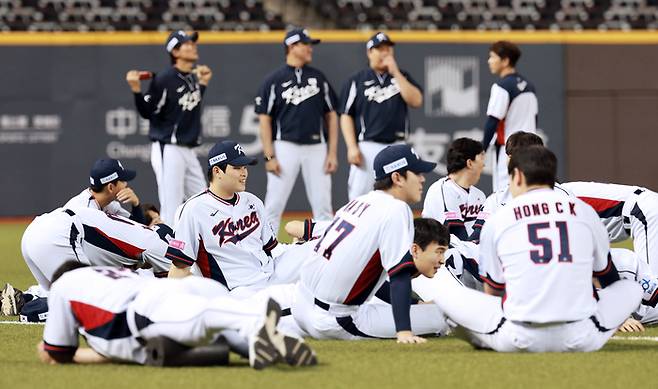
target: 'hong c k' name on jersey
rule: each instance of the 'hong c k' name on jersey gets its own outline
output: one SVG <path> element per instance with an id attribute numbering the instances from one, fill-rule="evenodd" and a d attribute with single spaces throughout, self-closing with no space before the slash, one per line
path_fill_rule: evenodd
<path id="1" fill-rule="evenodd" d="M 407 204 L 382 191 L 372 191 L 367 194 L 354 199 L 340 209 L 322 237 L 316 241 L 313 258 L 307 261 L 301 271 L 301 284 L 317 298 L 326 303 L 332 304 L 359 305 L 369 300 L 383 284 L 387 276 L 414 265 L 409 251 L 413 241 L 413 223 L 411 210 Z"/>
<path id="2" fill-rule="evenodd" d="M 570 198 L 549 188 L 533 190 L 517 197 L 490 217 L 482 230 L 479 251 L 479 269 L 481 278 L 493 288 L 504 290 L 503 309 L 508 320 L 544 323 L 583 320 L 596 312 L 596 302 L 592 293 L 591 275 L 602 275 L 611 269 L 608 257 L 609 245 L 606 232 L 597 215 L 588 205 L 576 198 Z"/>
<path id="3" fill-rule="evenodd" d="M 300 144 L 316 144 L 322 142 L 324 133 L 324 114 L 335 110 L 336 100 L 335 93 L 323 73 L 313 67 L 307 66 L 299 68 L 286 65 L 267 76 L 260 89 L 255 100 L 255 113 L 260 114 L 265 114 L 272 117 L 272 125 L 273 139 L 288 141 Z"/>
<path id="4" fill-rule="evenodd" d="M 234 205 L 218 197 L 209 190 L 207 190 L 189 199 L 180 209 L 180 217 L 175 232 L 175 240 L 171 240 L 167 258 L 191 266 L 196 263 L 203 276 L 220 282 L 230 290 L 236 287 L 253 285 L 268 280 L 273 271 L 273 262 L 266 252 L 272 250 L 278 243 L 271 226 L 265 215 L 263 202 L 252 194 L 247 192 L 236 193 L 237 198 Z"/>
<path id="5" fill-rule="evenodd" d="M 392 143 L 398 140 L 403 140 L 408 136 L 410 128 L 407 105 L 401 95 L 397 80 L 386 73 L 380 75 L 371 68 L 367 68 L 353 75 L 344 85 L 341 94 L 338 112 L 353 117 L 358 141 L 373 141 L 383 143 Z M 402 71 L 406 79 L 420 90 L 423 88 L 406 72 Z"/>
<path id="6" fill-rule="evenodd" d="M 515 73 L 505 76 L 492 85 L 487 111 L 487 116 L 492 116 L 500 120 L 497 132 L 497 144 L 504 145 L 508 137 L 515 132 L 522 131 L 535 133 L 536 129 L 536 123 L 538 112 L 538 104 L 534 85 L 528 80 L 520 74 Z"/>

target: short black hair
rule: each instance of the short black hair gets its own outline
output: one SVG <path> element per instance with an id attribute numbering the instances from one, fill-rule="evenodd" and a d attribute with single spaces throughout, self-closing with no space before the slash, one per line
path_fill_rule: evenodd
<path id="1" fill-rule="evenodd" d="M 207 172 L 207 179 L 210 184 L 211 180 L 212 182 L 213 174 L 212 170 L 214 166 L 215 166 L 219 167 L 222 172 L 226 173 L 227 164 L 225 163 L 221 163 L 208 167 Z"/>
<path id="2" fill-rule="evenodd" d="M 502 59 L 507 58 L 511 67 L 514 67 L 521 56 L 521 52 L 517 45 L 509 41 L 501 40 L 503 41 L 498 41 L 492 44 L 489 49 L 490 52 L 493 52 L 497 55 Z"/>
<path id="3" fill-rule="evenodd" d="M 381 179 L 374 182 L 373 189 L 376 190 L 387 190 L 394 186 L 393 185 L 392 174 L 390 175 L 385 177 Z M 407 170 L 400 170 L 395 172 L 399 173 L 402 177 L 406 178 L 407 174 Z"/>
<path id="4" fill-rule="evenodd" d="M 70 260 L 65 262 L 57 268 L 53 275 L 51 280 L 51 284 L 58 280 L 61 276 L 67 272 L 77 269 L 82 268 L 90 266 L 89 265 L 76 261 Z"/>
<path id="5" fill-rule="evenodd" d="M 508 155 L 513 155 L 517 150 L 531 146 L 544 146 L 543 140 L 536 134 L 522 131 L 514 133 L 507 139 L 505 146 L 505 150 Z"/>
<path id="6" fill-rule="evenodd" d="M 416 218 L 414 221 L 414 243 L 418 245 L 424 251 L 430 243 L 435 242 L 442 246 L 449 246 L 450 235 L 447 228 L 436 220 L 431 218 Z"/>
<path id="7" fill-rule="evenodd" d="M 557 173 L 557 159 L 554 153 L 548 149 L 542 146 L 530 146 L 516 151 L 511 157 L 508 166 L 508 173 L 511 175 L 515 168 L 522 172 L 525 177 L 527 185 L 547 185 L 553 188 L 555 184 Z"/>
<path id="8" fill-rule="evenodd" d="M 469 138 L 458 138 L 452 142 L 447 154 L 447 170 L 448 174 L 454 173 L 466 168 L 468 160 L 475 160 L 477 156 L 484 151 L 482 143 Z"/>

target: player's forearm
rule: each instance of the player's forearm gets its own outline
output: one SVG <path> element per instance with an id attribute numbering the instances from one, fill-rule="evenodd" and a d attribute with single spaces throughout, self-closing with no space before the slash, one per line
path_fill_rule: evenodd
<path id="1" fill-rule="evenodd" d="M 500 297 L 504 294 L 504 290 L 501 290 L 495 289 L 489 285 L 485 283 L 484 286 L 484 290 L 485 294 L 491 295 L 493 296 Z"/>
<path id="2" fill-rule="evenodd" d="M 73 358 L 73 363 L 84 364 L 92 364 L 109 363 L 111 360 L 103 356 L 90 348 L 78 348 Z"/>
<path id="3" fill-rule="evenodd" d="M 486 151 L 490 145 L 491 141 L 496 133 L 499 121 L 500 120 L 492 116 L 488 116 L 487 120 L 485 123 L 484 128 L 483 147 Z"/>
<path id="4" fill-rule="evenodd" d="M 183 278 L 191 275 L 191 271 L 189 266 L 181 267 L 179 267 L 174 264 L 172 264 L 169 270 L 168 277 L 169 278 Z"/>
<path id="5" fill-rule="evenodd" d="M 261 114 L 259 116 L 259 121 L 260 137 L 263 148 L 263 154 L 268 157 L 274 156 L 274 150 L 272 138 L 272 119 L 269 115 Z"/>
<path id="6" fill-rule="evenodd" d="M 352 117 L 346 114 L 342 114 L 340 117 L 340 125 L 342 134 L 347 147 L 348 148 L 353 148 L 358 147 L 355 130 L 354 121 Z"/>
<path id="7" fill-rule="evenodd" d="M 411 299 L 411 275 L 409 271 L 405 270 L 401 270 L 401 271 L 391 276 L 390 277 L 390 301 L 392 308 L 394 320 L 397 332 L 407 331 L 411 331 L 410 315 Z"/>
<path id="8" fill-rule="evenodd" d="M 417 87 L 407 80 L 407 79 L 401 72 L 394 76 L 397 82 L 400 89 L 400 94 L 403 99 L 407 105 L 413 108 L 418 108 L 422 105 L 423 99 L 422 93 Z"/>
<path id="9" fill-rule="evenodd" d="M 327 124 L 328 132 L 328 153 L 334 155 L 337 153 L 338 135 L 338 120 L 337 115 L 335 111 L 332 111 L 325 114 L 325 120 Z"/>

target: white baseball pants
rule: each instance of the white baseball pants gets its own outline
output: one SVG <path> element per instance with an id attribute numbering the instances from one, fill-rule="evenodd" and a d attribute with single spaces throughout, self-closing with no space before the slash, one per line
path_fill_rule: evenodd
<path id="1" fill-rule="evenodd" d="M 641 193 L 634 196 L 626 201 L 622 213 L 626 220 L 627 216 L 630 222 L 630 226 L 624 221 L 624 228 L 630 228 L 630 234 L 633 240 L 634 250 L 639 260 L 644 261 L 648 264 L 653 274 L 658 274 L 658 193 L 649 190 L 645 190 Z"/>
<path id="2" fill-rule="evenodd" d="M 491 296 L 465 287 L 446 269 L 440 269 L 435 277 L 438 281 L 435 302 L 450 320 L 463 327 L 470 342 L 478 347 L 491 349 L 501 352 L 586 352 L 599 350 L 619 327 L 639 305 L 642 297 L 642 289 L 636 282 L 629 280 L 620 280 L 600 291 L 597 311 L 593 316 L 579 321 L 549 324 L 535 324 L 511 321 L 505 318 L 500 297 Z"/>
<path id="3" fill-rule="evenodd" d="M 508 163 L 508 157 L 505 150 L 505 145 L 499 147 L 497 154 L 495 151 L 497 146 L 493 146 L 494 152 L 490 153 L 493 157 L 491 161 L 492 171 L 492 179 L 493 191 L 494 193 L 500 190 L 504 190 L 509 184 Z"/>
<path id="4" fill-rule="evenodd" d="M 157 181 L 161 220 L 173 226 L 176 209 L 184 200 L 205 189 L 207 185 L 203 170 L 193 148 L 183 146 L 153 142 L 151 153 L 151 164 Z"/>
<path id="5" fill-rule="evenodd" d="M 374 159 L 379 152 L 391 144 L 380 143 L 369 141 L 360 141 L 358 145 L 362 155 L 362 165 L 360 166 L 351 165 L 348 181 L 348 197 L 350 201 L 373 190 L 373 186 L 375 181 L 374 170 Z"/>
<path id="6" fill-rule="evenodd" d="M 279 232 L 280 220 L 298 175 L 301 169 L 307 197 L 312 209 L 314 220 L 330 220 L 334 217 L 331 200 L 331 175 L 324 172 L 324 165 L 327 153 L 325 144 L 302 145 L 290 142 L 277 140 L 274 144 L 275 154 L 281 169 L 280 176 L 267 172 L 267 189 L 264 203 L 268 219 L 273 227 L 275 232 Z"/>

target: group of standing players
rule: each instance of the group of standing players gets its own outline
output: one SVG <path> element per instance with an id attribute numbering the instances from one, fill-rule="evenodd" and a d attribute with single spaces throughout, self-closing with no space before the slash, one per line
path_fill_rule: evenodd
<path id="1" fill-rule="evenodd" d="M 455 140 L 448 153 L 448 176 L 434 183 L 425 197 L 423 218 L 414 220 L 409 205 L 422 201 L 424 174 L 433 170 L 436 164 L 424 161 L 404 141 L 409 133 L 408 108 L 422 105 L 422 91 L 416 82 L 396 65 L 391 38 L 378 32 L 365 44 L 370 66 L 347 80 L 339 101 L 323 74 L 309 66 L 315 41 L 301 28 L 285 35 L 286 65 L 266 78 L 256 99 L 268 181 L 265 203 L 246 191 L 248 167 L 257 163 L 234 141 L 218 142 L 207 155 L 207 188 L 193 149 L 200 135 L 200 101 L 212 74 L 206 66 L 195 67 L 197 34 L 173 32 L 166 43 L 174 67 L 155 76 L 147 93 L 142 95 L 137 70 L 126 75 L 141 115 L 151 120 L 152 156 L 164 221 L 176 227 L 147 227 L 113 213 L 91 193 L 108 189 L 111 199 L 139 204 L 124 186 L 135 175 L 115 161 L 103 161 L 93 174 L 87 205 L 66 206 L 36 219 L 23 238 L 23 254 L 35 277 L 48 290 L 50 311 L 40 355 L 45 362 L 122 360 L 144 363 L 144 341 L 161 335 L 191 346 L 220 333 L 258 369 L 282 361 L 295 365 L 312 365 L 317 360 L 302 336 L 324 339 L 396 338 L 401 343 L 424 343 L 420 335 L 440 335 L 459 327 L 473 344 L 501 351 L 591 351 L 599 348 L 640 305 L 655 306 L 656 279 L 652 276 L 655 212 L 649 205 L 656 194 L 641 187 L 596 187 L 578 182 L 565 191 L 556 186 L 557 159 L 534 134 L 538 107 L 533 85 L 514 70 L 521 51 L 509 42 L 498 42 L 490 47 L 489 67 L 502 78 L 492 87 L 484 143 L 464 138 Z M 280 216 L 301 167 L 315 219 L 285 227 L 307 242 L 296 245 L 278 244 L 276 237 Z M 350 202 L 332 214 L 329 176 L 335 169 L 339 120 L 348 149 Z M 497 158 L 494 194 L 487 199 L 476 187 L 484 164 L 484 152 L 495 136 Z M 629 230 L 639 253 L 609 256 L 609 238 L 602 219 L 609 231 Z M 46 234 L 53 225 L 64 225 L 55 237 L 33 250 L 31 236 Z M 157 280 L 115 267 L 153 268 L 153 273 L 183 280 Z M 77 331 L 85 335 L 92 351 L 78 349 Z M 58 253 L 57 261 L 74 260 L 53 270 L 51 257 Z M 579 194 L 580 188 L 597 191 L 598 197 Z M 84 264 L 116 266 L 78 269 Z M 50 260 L 52 265 L 44 272 L 39 265 Z M 620 280 L 621 268 L 633 274 Z M 592 276 L 597 287 L 596 298 L 592 296 Z M 607 202 L 605 195 L 614 192 L 618 197 Z M 175 308 L 161 301 L 181 301 Z M 129 217 L 134 220 L 144 216 L 135 211 Z"/>

